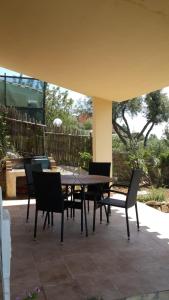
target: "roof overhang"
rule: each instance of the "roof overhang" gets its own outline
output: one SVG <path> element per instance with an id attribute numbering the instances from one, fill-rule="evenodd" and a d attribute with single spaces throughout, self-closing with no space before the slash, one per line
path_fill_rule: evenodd
<path id="1" fill-rule="evenodd" d="M 0 65 L 14 70 L 88 95 L 110 100 L 119 101 L 143 94 L 169 85 L 169 0 L 163 0 L 84 0 L 86 1 L 76 0 L 26 1 L 18 0 L 14 1 L 2 1 L 1 6 L 0 29 Z"/>

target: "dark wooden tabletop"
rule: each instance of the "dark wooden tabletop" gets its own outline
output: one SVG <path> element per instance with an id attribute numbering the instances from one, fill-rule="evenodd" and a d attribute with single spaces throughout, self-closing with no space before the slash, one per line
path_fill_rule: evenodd
<path id="1" fill-rule="evenodd" d="M 111 177 L 96 175 L 61 175 L 61 181 L 63 185 L 89 185 L 100 184 L 105 183 L 112 182 L 112 178 Z"/>

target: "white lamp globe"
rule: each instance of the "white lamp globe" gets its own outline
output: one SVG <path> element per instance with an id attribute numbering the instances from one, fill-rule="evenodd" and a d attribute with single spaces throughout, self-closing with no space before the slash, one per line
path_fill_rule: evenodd
<path id="1" fill-rule="evenodd" d="M 58 118 L 55 118 L 53 122 L 53 125 L 57 127 L 60 127 L 62 124 L 62 120 Z"/>

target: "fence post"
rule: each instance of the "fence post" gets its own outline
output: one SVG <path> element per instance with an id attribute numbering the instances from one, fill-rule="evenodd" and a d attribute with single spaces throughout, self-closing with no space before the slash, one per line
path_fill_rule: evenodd
<path id="1" fill-rule="evenodd" d="M 45 126 L 43 126 L 43 155 L 46 155 L 46 139 L 45 130 Z"/>
<path id="2" fill-rule="evenodd" d="M 46 120 L 45 116 L 46 112 L 46 107 L 45 103 L 46 97 L 46 90 L 47 84 L 48 83 L 44 82 L 43 93 L 43 124 L 45 125 Z"/>

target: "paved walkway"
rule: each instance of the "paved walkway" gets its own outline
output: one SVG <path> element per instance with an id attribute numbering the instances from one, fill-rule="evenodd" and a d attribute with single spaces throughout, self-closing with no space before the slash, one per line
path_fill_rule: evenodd
<path id="1" fill-rule="evenodd" d="M 147 298 L 132 297 L 131 300 L 152 299 L 169 299 L 163 292 L 163 298 L 157 298 L 153 293 L 157 291 L 169 290 L 169 215 L 158 211 L 139 202 L 139 213 L 141 225 L 140 233 L 136 231 L 135 213 L 134 208 L 130 209 L 131 241 L 127 240 L 125 219 L 123 210 L 119 209 L 113 209 L 110 219 L 110 224 L 106 225 L 106 219 L 99 225 L 99 216 L 97 216 L 96 227 L 96 232 L 92 234 L 92 205 L 88 216 L 89 228 L 89 237 L 80 234 L 80 223 L 79 212 L 76 213 L 75 220 L 65 218 L 64 243 L 62 246 L 59 241 L 60 227 L 60 215 L 55 216 L 53 229 L 47 228 L 43 233 L 42 229 L 43 219 L 41 215 L 39 217 L 37 241 L 33 241 L 34 205 L 31 205 L 30 218 L 29 223 L 25 223 L 26 211 L 26 207 L 23 201 L 20 202 L 24 205 L 11 205 L 11 202 L 6 201 L 11 215 L 12 224 L 11 228 L 12 236 L 11 292 L 13 300 L 18 296 L 23 296 L 27 290 L 31 290 L 38 286 L 42 288 L 38 300 L 81 300 L 99 296 L 106 300 L 125 299 L 123 298 L 151 293 Z"/>

